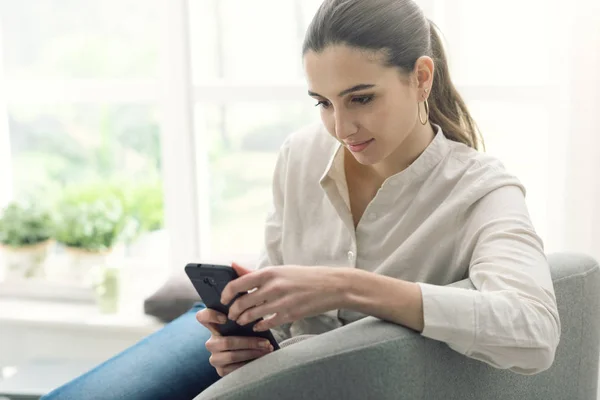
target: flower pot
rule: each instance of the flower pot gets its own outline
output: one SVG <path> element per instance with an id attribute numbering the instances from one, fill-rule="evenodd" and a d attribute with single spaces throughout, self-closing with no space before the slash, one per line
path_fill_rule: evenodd
<path id="1" fill-rule="evenodd" d="M 44 276 L 44 271 L 43 267 L 49 253 L 52 242 L 51 239 L 37 244 L 19 247 L 13 247 L 5 245 L 1 246 L 5 267 L 5 280 L 17 280 L 33 278 L 39 278 Z"/>
<path id="2" fill-rule="evenodd" d="M 103 268 L 106 266 L 108 257 L 111 255 L 111 251 L 95 252 L 85 250 L 78 248 L 66 247 L 65 252 L 67 256 L 68 270 L 68 279 L 72 283 L 81 286 L 92 287 L 91 274 L 92 270 L 98 268 Z"/>

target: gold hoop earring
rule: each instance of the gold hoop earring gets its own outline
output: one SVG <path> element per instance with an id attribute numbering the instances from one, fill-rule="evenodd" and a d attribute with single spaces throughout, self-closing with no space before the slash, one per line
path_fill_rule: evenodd
<path id="1" fill-rule="evenodd" d="M 422 120 L 420 105 L 419 103 L 418 105 L 418 113 L 419 121 L 420 121 L 422 125 L 426 125 L 429 119 L 429 108 L 427 99 L 425 99 L 424 103 L 425 107 L 426 115 L 425 121 Z"/>

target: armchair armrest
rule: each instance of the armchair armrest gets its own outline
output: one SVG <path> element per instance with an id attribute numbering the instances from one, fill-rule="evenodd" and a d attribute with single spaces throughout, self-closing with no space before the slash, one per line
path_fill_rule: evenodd
<path id="1" fill-rule="evenodd" d="M 198 396 L 196 400 L 215 399 L 299 399 L 376 399 L 422 399 L 424 366 L 419 360 L 424 357 L 421 348 L 427 340 L 409 329 L 371 317 L 358 321 L 281 349 L 254 361 L 228 375 L 211 386 Z"/>
<path id="2" fill-rule="evenodd" d="M 496 385 L 495 395 L 492 387 L 486 386 L 486 399 L 507 399 L 507 381 L 522 378 L 513 373 L 497 370 L 481 362 L 470 359 L 450 349 L 446 344 L 425 338 L 413 330 L 372 317 L 368 317 L 358 321 L 281 349 L 254 361 L 235 371 L 214 384 L 198 396 L 196 400 L 217 399 L 246 400 L 251 399 L 280 398 L 296 400 L 317 399 L 405 399 L 409 400 L 439 398 L 481 399 L 476 388 L 499 378 L 496 374 L 504 374 L 503 385 Z M 473 288 L 469 279 L 452 284 L 459 287 Z M 462 385 L 452 385 L 458 378 Z"/>
<path id="3" fill-rule="evenodd" d="M 195 399 L 199 400 L 214 399 L 240 400 L 263 399 L 317 400 L 334 399 L 362 400 L 367 399 L 423 400 L 436 399 L 486 400 L 557 399 L 576 398 L 590 400 L 596 398 L 598 359 L 600 269 L 594 260 L 571 254 L 551 256 L 551 266 L 563 327 L 563 334 L 554 365 L 548 370 L 533 376 L 520 375 L 509 371 L 496 369 L 484 363 L 467 357 L 452 350 L 444 343 L 428 339 L 407 328 L 372 317 L 368 317 L 331 331 L 291 345 L 254 361 L 228 375 L 208 388 Z M 450 286 L 475 289 L 468 278 Z"/>

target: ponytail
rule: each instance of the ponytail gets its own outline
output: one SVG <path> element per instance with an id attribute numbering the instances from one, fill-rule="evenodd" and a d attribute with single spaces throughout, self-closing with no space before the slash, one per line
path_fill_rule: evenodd
<path id="1" fill-rule="evenodd" d="M 429 20 L 432 57 L 435 65 L 433 85 L 428 100 L 430 111 L 429 118 L 431 122 L 440 126 L 443 132 L 448 139 L 465 144 L 475 149 L 484 149 L 484 143 L 477 126 L 470 114 L 464 101 L 456 89 L 450 78 L 447 60 L 440 36 L 437 30 L 437 26 Z"/>

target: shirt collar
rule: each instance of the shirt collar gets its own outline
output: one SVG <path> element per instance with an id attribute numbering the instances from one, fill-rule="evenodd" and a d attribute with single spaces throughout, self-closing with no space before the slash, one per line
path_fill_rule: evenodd
<path id="1" fill-rule="evenodd" d="M 435 167 L 447 154 L 450 150 L 449 139 L 446 138 L 440 126 L 432 123 L 435 133 L 434 138 L 422 154 L 408 167 L 404 170 L 388 178 L 384 183 L 385 185 L 391 182 L 397 183 L 400 181 L 410 180 L 425 174 Z M 328 178 L 337 181 L 345 179 L 344 164 L 344 153 L 342 144 L 336 141 L 331 151 L 330 159 L 320 180 L 321 184 Z"/>

